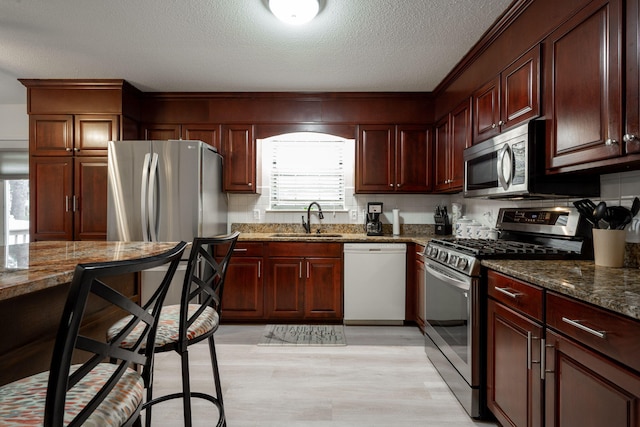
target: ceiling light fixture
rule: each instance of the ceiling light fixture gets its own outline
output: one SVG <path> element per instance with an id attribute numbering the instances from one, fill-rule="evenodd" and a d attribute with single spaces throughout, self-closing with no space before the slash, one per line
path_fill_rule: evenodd
<path id="1" fill-rule="evenodd" d="M 296 25 L 302 25 L 312 20 L 317 14 L 319 10 L 319 5 L 318 0 L 269 0 L 269 7 L 272 13 L 279 19 L 287 24 Z"/>

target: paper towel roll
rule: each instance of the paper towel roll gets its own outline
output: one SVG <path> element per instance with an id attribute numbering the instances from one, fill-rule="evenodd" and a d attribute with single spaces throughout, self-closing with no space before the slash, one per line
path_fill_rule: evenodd
<path id="1" fill-rule="evenodd" d="M 399 236 L 400 234 L 400 226 L 399 209 L 394 209 L 392 210 L 393 214 L 393 235 L 395 236 Z"/>

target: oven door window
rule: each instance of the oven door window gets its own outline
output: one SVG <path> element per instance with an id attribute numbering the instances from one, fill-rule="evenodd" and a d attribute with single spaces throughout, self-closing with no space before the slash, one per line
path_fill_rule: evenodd
<path id="1" fill-rule="evenodd" d="M 425 291 L 426 332 L 444 355 L 469 383 L 471 375 L 470 365 L 471 355 L 471 332 L 470 315 L 471 311 L 470 278 L 458 278 L 449 272 L 437 266 L 427 265 Z"/>
<path id="2" fill-rule="evenodd" d="M 496 188 L 498 186 L 498 175 L 497 171 L 498 155 L 498 151 L 492 151 L 490 153 L 467 160 L 466 165 L 466 187 L 467 191 Z"/>

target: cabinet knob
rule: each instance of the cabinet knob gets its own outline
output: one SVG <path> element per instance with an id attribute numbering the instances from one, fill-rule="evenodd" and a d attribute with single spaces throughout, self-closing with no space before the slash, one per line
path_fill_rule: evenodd
<path id="1" fill-rule="evenodd" d="M 501 126 L 505 124 L 507 122 L 505 122 L 501 120 L 498 122 L 499 127 L 500 126 Z"/>
<path id="2" fill-rule="evenodd" d="M 628 143 L 635 142 L 639 142 L 637 135 L 633 134 L 625 134 L 623 137 L 624 142 Z"/>
<path id="3" fill-rule="evenodd" d="M 65 149 L 65 151 L 70 152 L 72 151 L 72 149 L 68 147 Z"/>
<path id="4" fill-rule="evenodd" d="M 612 139 L 610 138 L 606 140 L 605 143 L 606 146 L 611 146 L 619 144 L 617 143 L 619 142 L 615 139 Z"/>
<path id="5" fill-rule="evenodd" d="M 79 148 L 75 148 L 73 149 L 75 152 L 79 152 L 81 150 Z"/>
<path id="6" fill-rule="evenodd" d="M 252 186 L 252 183 L 250 183 L 246 184 L 250 187 Z"/>
<path id="7" fill-rule="evenodd" d="M 390 187 L 393 187 L 394 186 L 393 183 L 390 183 Z"/>
<path id="8" fill-rule="evenodd" d="M 400 184 L 396 184 L 396 187 L 400 187 L 402 185 Z"/>
<path id="9" fill-rule="evenodd" d="M 496 124 L 494 122 L 491 126 L 492 129 L 495 129 L 496 128 Z"/>

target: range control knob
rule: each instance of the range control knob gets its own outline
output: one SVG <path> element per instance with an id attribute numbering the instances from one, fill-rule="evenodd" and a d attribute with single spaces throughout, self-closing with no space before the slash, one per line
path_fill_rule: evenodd
<path id="1" fill-rule="evenodd" d="M 438 258 L 441 262 L 446 262 L 447 260 L 448 255 L 447 252 L 443 252 L 445 251 L 441 252 L 440 251 Z"/>
<path id="2" fill-rule="evenodd" d="M 449 258 L 448 263 L 453 266 L 456 266 L 459 260 L 459 257 L 456 255 L 451 255 Z"/>
<path id="3" fill-rule="evenodd" d="M 438 253 L 438 249 L 436 247 L 432 247 L 429 249 L 428 256 L 430 256 L 432 258 L 437 258 Z"/>
<path id="4" fill-rule="evenodd" d="M 462 270 L 463 270 L 467 267 L 468 263 L 467 259 L 463 258 L 459 258 L 457 265 L 458 268 Z"/>

